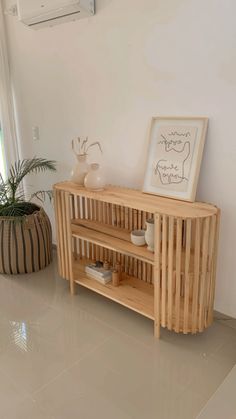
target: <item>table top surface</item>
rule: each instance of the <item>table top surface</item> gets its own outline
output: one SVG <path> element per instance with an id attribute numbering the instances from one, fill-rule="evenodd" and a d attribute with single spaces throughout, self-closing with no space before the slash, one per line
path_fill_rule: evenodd
<path id="1" fill-rule="evenodd" d="M 152 213 L 156 213 L 165 214 L 169 216 L 185 218 L 202 218 L 215 215 L 219 212 L 219 209 L 214 205 L 208 203 L 198 202 L 188 202 L 164 197 L 148 194 L 136 189 L 127 188 L 111 185 L 107 185 L 103 191 L 95 191 L 87 190 L 85 187 L 69 181 L 64 181 L 54 185 L 54 190 L 64 191 L 74 195 L 96 200 L 103 202 L 108 202 L 115 205 L 119 205 Z"/>

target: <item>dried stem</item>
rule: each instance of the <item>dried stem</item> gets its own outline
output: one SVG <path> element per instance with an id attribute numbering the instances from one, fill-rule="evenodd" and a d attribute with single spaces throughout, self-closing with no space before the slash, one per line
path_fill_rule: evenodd
<path id="1" fill-rule="evenodd" d="M 102 154 L 102 148 L 99 141 L 94 142 L 90 144 L 88 144 L 88 137 L 86 137 L 86 139 L 82 141 L 82 145 L 81 142 L 81 140 L 79 136 L 76 140 L 73 139 L 71 143 L 72 145 L 72 149 L 74 153 L 76 156 L 82 154 L 87 154 L 88 150 L 93 147 L 97 145 L 99 149 Z M 79 153 L 77 155 L 76 148 L 76 143 L 78 143 L 78 149 Z"/>

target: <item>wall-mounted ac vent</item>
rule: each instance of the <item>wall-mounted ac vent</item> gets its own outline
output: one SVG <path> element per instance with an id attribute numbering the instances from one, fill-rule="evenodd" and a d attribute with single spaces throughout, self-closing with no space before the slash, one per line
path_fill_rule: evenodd
<path id="1" fill-rule="evenodd" d="M 95 0 L 26 0 L 17 0 L 17 12 L 19 20 L 26 25 L 35 28 L 45 26 L 49 26 L 64 22 L 94 15 L 95 11 Z"/>

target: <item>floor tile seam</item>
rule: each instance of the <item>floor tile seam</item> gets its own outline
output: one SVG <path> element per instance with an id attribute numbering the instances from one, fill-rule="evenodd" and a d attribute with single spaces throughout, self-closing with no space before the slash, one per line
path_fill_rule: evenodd
<path id="1" fill-rule="evenodd" d="M 71 370 L 81 361 L 87 357 L 91 354 L 101 346 L 107 342 L 110 338 L 110 336 L 106 338 L 103 341 L 87 352 L 79 357 L 79 359 L 78 359 L 69 366 L 63 369 L 63 370 L 42 386 L 33 392 L 31 393 L 31 397 L 32 397 L 34 401 L 36 401 L 33 397 L 44 390 L 46 387 L 52 384 L 66 372 Z"/>
<path id="2" fill-rule="evenodd" d="M 113 335 L 113 334 L 104 339 L 103 341 L 96 345 L 87 352 L 82 355 L 81 356 L 80 358 L 76 360 L 76 362 L 72 365 L 74 366 L 69 367 L 68 370 L 72 369 L 72 367 L 74 367 L 79 364 L 79 363 L 83 361 L 95 352 L 100 348 L 104 346 L 108 341 L 112 339 Z"/>
<path id="3" fill-rule="evenodd" d="M 196 390 L 191 388 L 191 384 L 193 381 L 191 378 L 190 381 L 184 385 L 181 386 L 185 388 L 182 388 L 182 389 L 179 395 L 180 398 L 186 391 L 186 390 L 189 391 L 195 395 L 202 398 L 203 400 L 204 398 L 204 397 L 203 393 L 201 393 Z"/>
<path id="4" fill-rule="evenodd" d="M 137 338 L 133 336 L 131 336 L 126 332 L 114 326 L 112 326 L 104 321 L 100 319 L 94 314 L 92 314 L 92 318 L 100 325 L 104 326 L 108 328 L 112 331 L 116 333 L 122 334 L 127 337 L 130 337 L 138 343 L 147 348 L 150 350 L 151 350 L 152 346 L 145 343 Z M 85 309 L 84 308 L 79 310 L 83 311 L 81 312 L 84 313 L 91 315 L 91 313 Z M 154 340 L 153 344 L 157 343 Z M 156 339 L 157 341 L 159 340 L 157 339 Z M 59 310 L 60 312 L 60 309 Z"/>
<path id="5" fill-rule="evenodd" d="M 228 371 L 227 372 L 225 376 L 219 384 L 218 384 L 216 389 L 212 391 L 214 392 L 212 393 L 211 394 L 208 398 L 207 397 L 206 404 L 215 393 L 225 380 L 230 372 L 231 372 L 234 367 L 233 367 Z M 190 390 L 198 395 L 198 396 L 203 397 L 205 396 L 205 392 L 204 394 L 203 392 L 196 389 L 192 390 L 190 387 Z M 191 385 L 194 381 L 194 379 L 193 377 L 189 384 L 191 387 Z"/>
<path id="6" fill-rule="evenodd" d="M 96 321 L 103 326 L 104 326 L 117 333 L 122 334 L 133 339 L 138 343 L 141 344 L 150 350 L 152 346 L 145 343 L 138 339 L 138 338 L 131 336 L 126 332 L 121 329 L 117 328 L 116 326 L 112 326 L 104 321 L 100 319 L 95 315 L 97 314 L 92 314 L 92 313 L 83 308 L 84 309 L 79 309 L 84 313 L 86 313 L 93 316 L 94 320 Z M 153 344 L 157 343 L 154 340 Z M 158 341 L 158 339 L 155 340 Z M 60 309 L 59 310 L 60 312 Z M 137 314 L 138 316 L 138 313 Z"/>
<path id="7" fill-rule="evenodd" d="M 80 308 L 78 309 L 82 312 L 80 313 L 88 314 L 90 315 L 92 320 L 94 319 L 94 320 L 103 326 L 105 326 L 111 330 L 116 330 L 115 327 L 111 326 L 104 321 L 101 320 L 95 315 L 91 313 L 85 309 L 84 308 Z M 62 312 L 64 310 L 62 310 L 57 307 L 52 306 L 50 306 L 58 312 Z"/>
<path id="8" fill-rule="evenodd" d="M 217 322 L 218 323 L 234 330 L 236 330 L 236 324 L 234 325 L 232 325 L 228 322 L 232 322 L 232 320 L 236 322 L 236 320 L 234 319 L 218 319 L 216 320 Z"/>

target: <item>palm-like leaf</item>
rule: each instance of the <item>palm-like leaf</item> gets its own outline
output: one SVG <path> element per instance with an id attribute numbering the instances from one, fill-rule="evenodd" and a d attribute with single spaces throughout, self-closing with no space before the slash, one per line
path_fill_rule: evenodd
<path id="1" fill-rule="evenodd" d="M 41 190 L 36 192 L 35 192 L 31 195 L 30 200 L 31 200 L 35 198 L 42 202 L 44 202 L 48 196 L 50 202 L 51 202 L 53 195 L 52 191 L 50 190 L 45 190 L 47 191 Z"/>
<path id="2" fill-rule="evenodd" d="M 47 170 L 55 171 L 55 162 L 51 160 L 48 160 L 41 158 L 34 157 L 33 159 L 26 159 L 17 161 L 14 165 L 11 166 L 10 171 L 10 175 L 8 179 L 12 192 L 13 197 L 15 198 L 17 190 L 19 186 L 23 180 L 28 174 L 35 173 L 43 172 Z"/>
<path id="3" fill-rule="evenodd" d="M 6 202 L 8 198 L 8 193 L 7 195 L 8 190 L 7 189 L 7 185 L 3 178 L 1 174 L 0 175 L 0 201 L 1 205 L 5 203 Z"/>
<path id="4" fill-rule="evenodd" d="M 39 207 L 31 202 L 25 201 L 24 191 L 22 182 L 28 174 L 43 172 L 47 170 L 51 171 L 55 171 L 55 161 L 35 157 L 32 159 L 26 159 L 17 161 L 14 165 L 11 166 L 8 179 L 5 181 L 0 173 L 0 216 L 21 217 L 32 213 Z M 48 196 L 51 201 L 52 195 L 52 191 L 38 191 L 32 195 L 29 201 L 33 198 L 38 198 L 42 203 Z"/>

